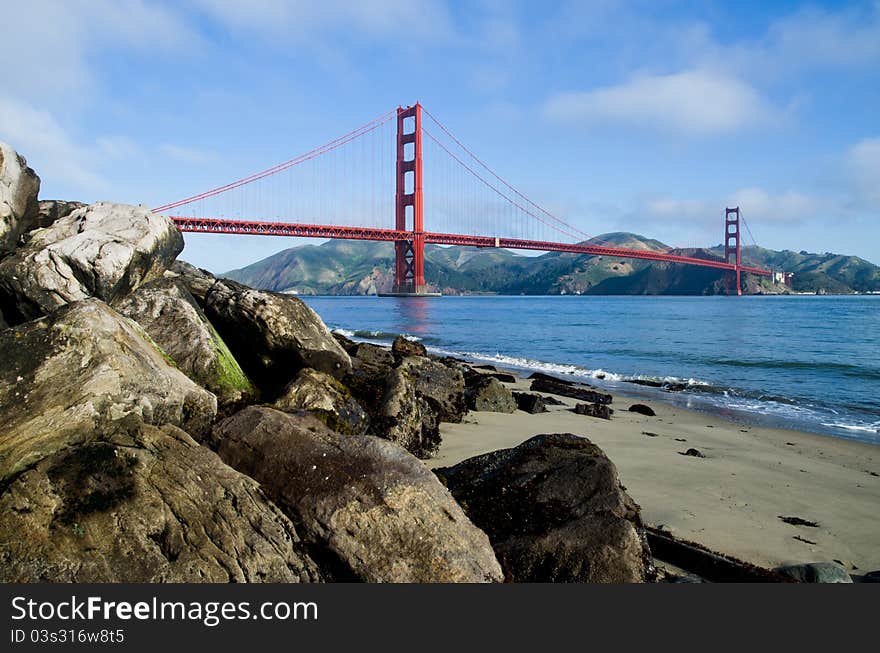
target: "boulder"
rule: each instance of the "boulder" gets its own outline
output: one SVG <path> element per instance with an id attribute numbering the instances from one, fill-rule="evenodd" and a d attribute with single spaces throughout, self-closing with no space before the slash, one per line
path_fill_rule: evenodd
<path id="1" fill-rule="evenodd" d="M 510 390 L 494 377 L 484 376 L 473 386 L 468 391 L 468 406 L 472 409 L 478 411 L 513 413 L 517 408 L 517 402 Z"/>
<path id="2" fill-rule="evenodd" d="M 568 379 L 564 379 L 550 375 L 540 372 L 533 372 L 526 378 L 532 380 L 538 380 L 547 381 L 560 384 L 572 386 L 576 385 L 575 382 Z"/>
<path id="3" fill-rule="evenodd" d="M 517 404 L 518 409 L 531 414 L 536 414 L 543 413 L 548 411 L 543 398 L 539 395 L 535 394 L 520 392 L 512 392 L 513 396 Z"/>
<path id="4" fill-rule="evenodd" d="M 779 567 L 775 570 L 783 575 L 803 583 L 853 583 L 852 578 L 841 564 L 834 562 L 816 562 Z"/>
<path id="5" fill-rule="evenodd" d="M 184 261 L 176 260 L 165 273 L 165 278 L 176 278 L 181 280 L 185 285 L 192 296 L 196 299 L 200 306 L 204 307 L 206 297 L 208 292 L 218 280 L 211 273 L 206 270 L 198 268 Z"/>
<path id="6" fill-rule="evenodd" d="M 420 356 L 427 356 L 427 351 L 424 345 L 418 341 L 412 340 L 400 335 L 393 340 L 392 349 L 393 354 L 399 357 Z"/>
<path id="7" fill-rule="evenodd" d="M 275 395 L 289 383 L 299 369 L 308 367 L 340 377 L 352 368 L 350 358 L 314 311 L 296 297 L 279 293 L 252 289 L 236 282 L 224 279 L 216 281 L 206 293 L 202 307 L 249 377 L 269 395 Z M 191 277 L 184 277 L 185 282 Z"/>
<path id="8" fill-rule="evenodd" d="M 67 303 L 94 297 L 110 302 L 122 297 L 143 284 L 160 277 L 183 248 L 182 236 L 169 218 L 151 213 L 147 208 L 100 202 L 74 211 L 46 228 L 31 232 L 27 244 L 0 262 L 0 305 L 9 323 L 17 323 L 38 318 Z"/>
<path id="9" fill-rule="evenodd" d="M 25 158 L 20 155 L 8 144 L 0 141 L 0 258 L 17 248 L 22 235 L 31 228 L 32 222 L 37 212 L 37 198 L 40 186 L 40 180 L 33 170 L 27 166 Z"/>
<path id="10" fill-rule="evenodd" d="M 260 482 L 265 492 L 291 518 L 301 536 L 316 550 L 325 551 L 324 564 L 335 569 L 335 579 L 374 582 L 471 582 L 500 581 L 503 576 L 485 534 L 473 525 L 436 477 L 421 462 L 391 442 L 370 436 L 346 437 L 333 432 L 309 414 L 291 415 L 263 407 L 250 407 L 219 423 L 213 431 L 212 444 L 226 463 Z"/>
<path id="11" fill-rule="evenodd" d="M 417 396 L 427 401 L 440 421 L 456 423 L 461 422 L 463 415 L 468 411 L 465 396 L 465 378 L 460 370 L 421 356 L 404 357 L 397 368 L 408 378 L 414 388 Z"/>
<path id="12" fill-rule="evenodd" d="M 454 466 L 435 470 L 474 523 L 487 533 L 509 582 L 641 582 L 653 576 L 653 564 L 637 505 L 620 486 L 615 466 L 598 447 L 587 439 L 570 434 L 537 435 L 516 447 L 473 457 Z"/>
<path id="13" fill-rule="evenodd" d="M 334 338 L 350 356 L 354 355 L 357 348 L 358 344 L 339 332 L 335 330 L 331 332 Z"/>
<path id="14" fill-rule="evenodd" d="M 370 420 L 366 412 L 353 397 L 347 388 L 331 375 L 308 368 L 299 371 L 295 380 L 288 385 L 274 404 L 275 408 L 287 412 L 294 412 L 305 410 L 311 413 L 332 430 L 340 434 L 355 435 L 363 435 L 369 430 Z"/>
<path id="15" fill-rule="evenodd" d="M 628 411 L 640 414 L 646 416 L 657 416 L 654 410 L 648 406 L 643 404 L 638 403 L 630 406 Z"/>
<path id="16" fill-rule="evenodd" d="M 376 435 L 396 443 L 419 458 L 428 458 L 435 454 L 441 442 L 438 419 L 428 402 L 417 395 L 414 385 L 401 369 L 393 369 L 385 379 L 384 391 L 378 404 L 379 407 L 372 431 Z"/>
<path id="17" fill-rule="evenodd" d="M 0 481 L 62 448 L 82 443 L 105 424 L 129 414 L 139 415 L 145 422 L 159 425 L 169 423 L 183 428 L 194 436 L 203 435 L 210 429 L 217 412 L 216 397 L 197 385 L 179 370 L 136 323 L 120 315 L 98 300 L 93 299 L 71 304 L 56 311 L 51 316 L 0 332 Z"/>
<path id="18" fill-rule="evenodd" d="M 610 420 L 612 411 L 607 404 L 579 403 L 571 410 L 577 414 L 585 416 L 593 417 Z"/>
<path id="19" fill-rule="evenodd" d="M 568 383 L 563 383 L 542 378 L 537 378 L 532 381 L 530 389 L 535 392 L 541 392 L 563 396 L 587 402 L 593 403 L 608 404 L 612 403 L 612 397 L 610 394 L 602 393 L 590 389 L 586 386 L 578 386 Z"/>
<path id="20" fill-rule="evenodd" d="M 223 406 L 234 406 L 249 400 L 255 396 L 255 389 L 222 339 L 210 323 L 186 287 L 180 280 L 163 278 L 140 287 L 131 294 L 114 303 L 115 309 L 138 323 L 188 377 L 217 396 L 218 403 Z"/>
<path id="21" fill-rule="evenodd" d="M 86 207 L 85 203 L 75 201 L 57 200 L 43 200 L 38 202 L 38 208 L 36 214 L 31 222 L 31 229 L 46 228 L 53 224 L 58 220 L 67 216 L 74 211 Z M 29 234 L 24 234 L 24 239 L 26 243 L 29 238 Z"/>
<path id="22" fill-rule="evenodd" d="M 0 496 L 0 582 L 146 583 L 151 582 L 314 582 L 322 578 L 288 518 L 264 496 L 256 482 L 225 465 L 218 456 L 172 425 L 154 427 L 130 417 L 119 421 L 99 435 L 89 430 L 79 438 L 82 443 L 50 454 L 13 479 Z"/>
<path id="23" fill-rule="evenodd" d="M 389 349 L 369 343 L 359 343 L 355 347 L 352 353 L 352 364 L 354 368 L 372 373 L 387 373 L 395 363 L 395 358 Z"/>

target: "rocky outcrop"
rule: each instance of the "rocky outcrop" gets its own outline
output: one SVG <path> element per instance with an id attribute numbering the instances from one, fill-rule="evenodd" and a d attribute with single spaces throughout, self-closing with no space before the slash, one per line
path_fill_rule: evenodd
<path id="1" fill-rule="evenodd" d="M 197 300 L 202 296 L 201 306 L 248 375 L 269 396 L 277 395 L 292 379 L 298 370 L 308 367 L 340 377 L 352 368 L 350 358 L 314 311 L 296 297 L 277 293 L 255 290 L 229 280 L 215 280 L 208 290 L 204 292 L 205 276 L 181 275 L 184 281 Z"/>
<path id="2" fill-rule="evenodd" d="M 265 498 L 256 482 L 225 465 L 218 456 L 173 426 L 154 427 L 128 417 L 101 434 L 83 433 L 82 444 L 50 454 L 15 478 L 0 496 L 0 582 L 315 582 L 323 578 L 310 558 L 289 519 Z"/>
<path id="3" fill-rule="evenodd" d="M 517 447 L 474 457 L 454 466 L 435 470 L 475 524 L 488 534 L 508 581 L 533 582 L 641 582 L 652 576 L 653 567 L 637 505 L 620 486 L 615 466 L 598 447 L 586 439 L 570 434 L 537 435 Z"/>
<path id="4" fill-rule="evenodd" d="M 612 409 L 606 404 L 583 403 L 579 403 L 572 409 L 574 413 L 581 415 L 609 420 L 611 419 Z"/>
<path id="5" fill-rule="evenodd" d="M 535 378 L 532 382 L 530 389 L 535 392 L 542 392 L 571 398 L 586 402 L 602 404 L 608 404 L 612 403 L 612 396 L 609 394 L 598 392 L 587 387 L 573 384 L 568 382 L 563 382 L 541 378 Z"/>
<path id="6" fill-rule="evenodd" d="M 417 396 L 425 400 L 434 411 L 439 421 L 455 423 L 461 422 L 463 416 L 467 411 L 464 376 L 460 370 L 421 356 L 403 358 L 398 368 L 412 384 Z"/>
<path id="7" fill-rule="evenodd" d="M 238 405 L 255 396 L 255 389 L 222 339 L 210 323 L 192 296 L 180 280 L 163 278 L 143 286 L 114 304 L 115 309 L 138 323 L 187 376 L 216 395 L 221 406 Z"/>
<path id="8" fill-rule="evenodd" d="M 345 437 L 333 432 L 308 414 L 291 415 L 263 407 L 250 407 L 215 426 L 211 442 L 225 463 L 259 481 L 268 495 L 290 517 L 303 538 L 316 550 L 323 549 L 322 567 L 335 570 L 335 578 L 373 582 L 477 582 L 501 580 L 501 571 L 485 534 L 473 525 L 432 473 L 415 458 L 393 443 L 371 436 Z"/>
<path id="9" fill-rule="evenodd" d="M 288 385 L 274 404 L 275 408 L 287 412 L 308 411 L 333 431 L 348 435 L 363 435 L 369 430 L 370 422 L 367 413 L 353 397 L 347 388 L 331 375 L 308 368 L 299 371 L 295 380 Z"/>
<path id="10" fill-rule="evenodd" d="M 402 335 L 398 335 L 392 343 L 392 353 L 400 358 L 412 356 L 427 356 L 427 350 L 423 344 L 417 341 L 409 339 Z"/>
<path id="11" fill-rule="evenodd" d="M 481 376 L 474 385 L 468 388 L 467 399 L 469 408 L 478 411 L 513 413 L 517 408 L 517 402 L 510 390 L 494 377 L 490 376 Z"/>
<path id="12" fill-rule="evenodd" d="M 16 248 L 22 235 L 32 227 L 32 223 L 37 211 L 37 198 L 40 186 L 40 180 L 33 170 L 27 166 L 26 160 L 7 144 L 0 141 L 0 257 Z"/>
<path id="13" fill-rule="evenodd" d="M 206 434 L 215 418 L 217 409 L 216 396 L 198 386 L 180 371 L 137 324 L 120 315 L 98 300 L 93 299 L 71 304 L 56 311 L 51 316 L 0 332 L 0 482 L 60 449 L 90 440 L 105 424 L 134 413 L 150 424 L 174 424 L 196 436 Z"/>
<path id="14" fill-rule="evenodd" d="M 435 454 L 441 442 L 438 419 L 428 402 L 417 395 L 415 386 L 401 369 L 393 369 L 385 379 L 384 391 L 378 404 L 377 417 L 374 421 L 373 433 L 396 443 L 419 458 L 428 458 Z"/>
<path id="15" fill-rule="evenodd" d="M 548 411 L 544 400 L 542 396 L 535 394 L 520 392 L 513 392 L 512 394 L 517 404 L 518 409 L 531 414 L 536 414 L 543 413 Z"/>
<path id="16" fill-rule="evenodd" d="M 35 319 L 67 303 L 93 297 L 109 302 L 122 297 L 143 284 L 160 277 L 183 248 L 182 235 L 167 217 L 154 214 L 145 208 L 101 202 L 74 211 L 46 228 L 33 232 L 25 245 L 0 262 L 0 305 L 8 322 L 15 323 Z"/>

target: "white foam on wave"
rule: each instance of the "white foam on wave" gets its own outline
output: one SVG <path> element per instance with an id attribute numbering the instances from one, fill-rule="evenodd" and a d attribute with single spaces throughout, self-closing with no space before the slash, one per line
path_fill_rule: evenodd
<path id="1" fill-rule="evenodd" d="M 853 424 L 849 423 L 829 422 L 831 423 L 822 422 L 822 425 L 828 427 L 838 428 L 851 431 L 873 433 L 880 433 L 880 425 L 876 424 L 866 425 Z"/>
<path id="2" fill-rule="evenodd" d="M 330 331 L 343 336 L 349 338 L 353 337 L 355 335 L 354 331 L 348 329 L 340 328 L 334 328 Z"/>

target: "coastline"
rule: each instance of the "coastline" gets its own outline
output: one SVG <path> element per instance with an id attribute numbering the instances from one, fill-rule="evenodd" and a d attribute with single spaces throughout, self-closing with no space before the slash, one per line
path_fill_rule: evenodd
<path id="1" fill-rule="evenodd" d="M 470 412 L 461 424 L 441 424 L 442 443 L 437 456 L 425 462 L 432 468 L 451 465 L 478 454 L 514 446 L 540 433 L 572 433 L 586 437 L 602 448 L 617 467 L 620 481 L 641 507 L 646 524 L 664 528 L 674 535 L 764 567 L 838 559 L 854 576 L 880 567 L 880 524 L 876 519 L 876 506 L 880 504 L 880 449 L 875 445 L 801 431 L 759 426 L 633 394 L 612 391 L 614 414 L 610 420 L 581 416 L 568 410 L 577 401 L 559 396 L 564 406 L 550 406 L 543 414 Z M 647 403 L 656 411 L 655 418 L 627 412 L 631 403 Z M 512 390 L 528 391 L 530 383 L 513 370 L 517 382 L 505 384 Z M 815 527 L 788 524 L 779 517 L 795 517 L 819 524 Z M 697 448 L 706 458 L 680 455 L 689 448 Z"/>

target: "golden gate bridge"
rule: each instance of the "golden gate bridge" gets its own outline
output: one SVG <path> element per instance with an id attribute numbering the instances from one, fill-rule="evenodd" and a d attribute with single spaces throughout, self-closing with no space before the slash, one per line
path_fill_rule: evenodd
<path id="1" fill-rule="evenodd" d="M 741 264 L 741 215 L 739 207 L 724 209 L 724 258 L 703 258 L 674 253 L 670 250 L 625 248 L 593 238 L 525 196 L 491 169 L 419 103 L 395 108 L 354 130 L 300 156 L 235 181 L 152 209 L 169 216 L 183 232 L 329 238 L 394 242 L 395 253 L 394 295 L 427 295 L 424 271 L 425 244 L 452 245 L 559 252 L 658 261 L 727 270 L 730 293 L 742 294 L 742 273 L 770 277 L 773 271 Z M 426 215 L 432 229 L 426 231 Z"/>

